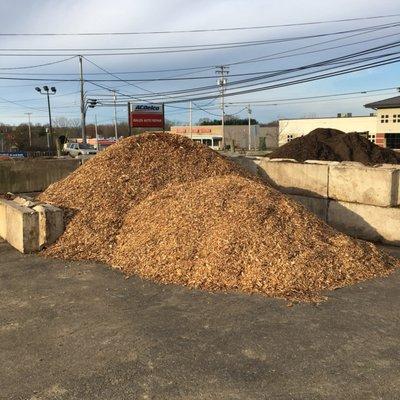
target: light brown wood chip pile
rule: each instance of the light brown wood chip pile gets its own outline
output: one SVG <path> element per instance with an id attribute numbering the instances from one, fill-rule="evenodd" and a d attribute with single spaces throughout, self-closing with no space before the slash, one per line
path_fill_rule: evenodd
<path id="1" fill-rule="evenodd" d="M 120 269 L 127 275 L 136 274 L 159 282 L 180 284 L 208 290 L 237 290 L 296 300 L 320 301 L 322 291 L 330 290 L 371 278 L 386 275 L 399 266 L 399 262 L 377 249 L 374 245 L 353 239 L 332 229 L 304 208 L 262 182 L 248 175 L 212 151 L 183 138 L 161 134 L 126 139 L 96 157 L 63 181 L 52 186 L 42 195 L 42 199 L 76 211 L 66 231 L 55 245 L 46 250 L 48 256 L 76 259 L 91 259 L 104 261 Z"/>

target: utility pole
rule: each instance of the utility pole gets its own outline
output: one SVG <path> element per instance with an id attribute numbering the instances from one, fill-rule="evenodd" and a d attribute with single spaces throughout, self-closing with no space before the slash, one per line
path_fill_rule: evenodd
<path id="1" fill-rule="evenodd" d="M 117 101 L 116 94 L 115 90 L 113 90 L 113 94 L 114 108 L 114 121 L 115 139 L 117 142 L 118 138 L 118 134 L 117 117 L 116 101 L 116 99 Z"/>
<path id="2" fill-rule="evenodd" d="M 99 146 L 98 131 L 97 118 L 97 114 L 95 114 L 95 129 L 96 145 L 96 149 L 99 150 Z"/>
<path id="3" fill-rule="evenodd" d="M 225 88 L 227 84 L 227 79 L 226 77 L 229 73 L 229 67 L 227 66 L 222 65 L 216 67 L 216 74 L 220 77 L 217 79 L 217 83 L 220 89 L 221 107 L 221 111 L 222 115 L 221 116 L 222 138 L 222 149 L 225 149 L 226 144 L 225 135 L 225 107 L 224 100 Z"/>
<path id="4" fill-rule="evenodd" d="M 79 56 L 80 74 L 80 98 L 81 118 L 81 131 L 82 141 L 85 145 L 87 143 L 86 132 L 86 127 L 85 120 L 86 116 L 85 103 L 84 88 L 83 69 L 82 56 Z"/>
<path id="5" fill-rule="evenodd" d="M 30 117 L 32 113 L 30 112 L 28 112 L 24 114 L 28 115 L 28 125 L 29 141 L 29 146 L 32 147 L 32 143 L 31 126 L 31 121 Z"/>
<path id="6" fill-rule="evenodd" d="M 249 105 L 246 107 L 248 112 L 248 150 L 251 150 L 251 119 L 252 111 L 250 107 L 250 105 Z"/>
<path id="7" fill-rule="evenodd" d="M 189 104 L 189 116 L 190 132 L 190 137 L 192 140 L 192 101 L 190 101 Z"/>

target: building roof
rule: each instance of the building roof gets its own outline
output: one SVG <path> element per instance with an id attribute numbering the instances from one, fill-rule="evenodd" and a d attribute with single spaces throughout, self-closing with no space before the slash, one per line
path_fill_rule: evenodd
<path id="1" fill-rule="evenodd" d="M 327 119 L 332 119 L 336 120 L 341 119 L 345 119 L 368 118 L 375 118 L 375 116 L 369 115 L 354 115 L 348 116 L 344 115 L 340 117 L 336 116 L 330 116 L 314 117 L 310 117 L 290 118 L 280 118 L 279 121 L 283 121 L 300 120 L 308 120 Z"/>
<path id="2" fill-rule="evenodd" d="M 386 108 L 395 108 L 400 107 L 400 96 L 396 96 L 390 98 L 370 103 L 364 105 L 364 107 L 369 108 L 375 109 Z"/>

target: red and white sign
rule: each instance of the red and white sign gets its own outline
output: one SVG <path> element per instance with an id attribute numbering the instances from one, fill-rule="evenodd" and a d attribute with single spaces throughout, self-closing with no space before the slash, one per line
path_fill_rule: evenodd
<path id="1" fill-rule="evenodd" d="M 163 104 L 135 104 L 130 114 L 130 121 L 131 127 L 142 128 L 164 128 L 164 109 Z"/>

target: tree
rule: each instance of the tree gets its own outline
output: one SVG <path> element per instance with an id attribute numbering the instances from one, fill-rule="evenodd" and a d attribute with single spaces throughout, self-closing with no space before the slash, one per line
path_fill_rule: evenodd
<path id="1" fill-rule="evenodd" d="M 236 118 L 231 116 L 231 118 L 226 120 L 225 121 L 225 125 L 246 125 L 248 124 L 248 120 L 247 118 L 243 119 Z M 199 121 L 199 125 L 221 125 L 221 120 L 219 119 L 209 120 L 208 118 L 208 121 L 200 122 L 200 119 Z M 251 124 L 253 125 L 257 125 L 258 124 L 257 120 L 252 118 L 251 120 Z"/>

